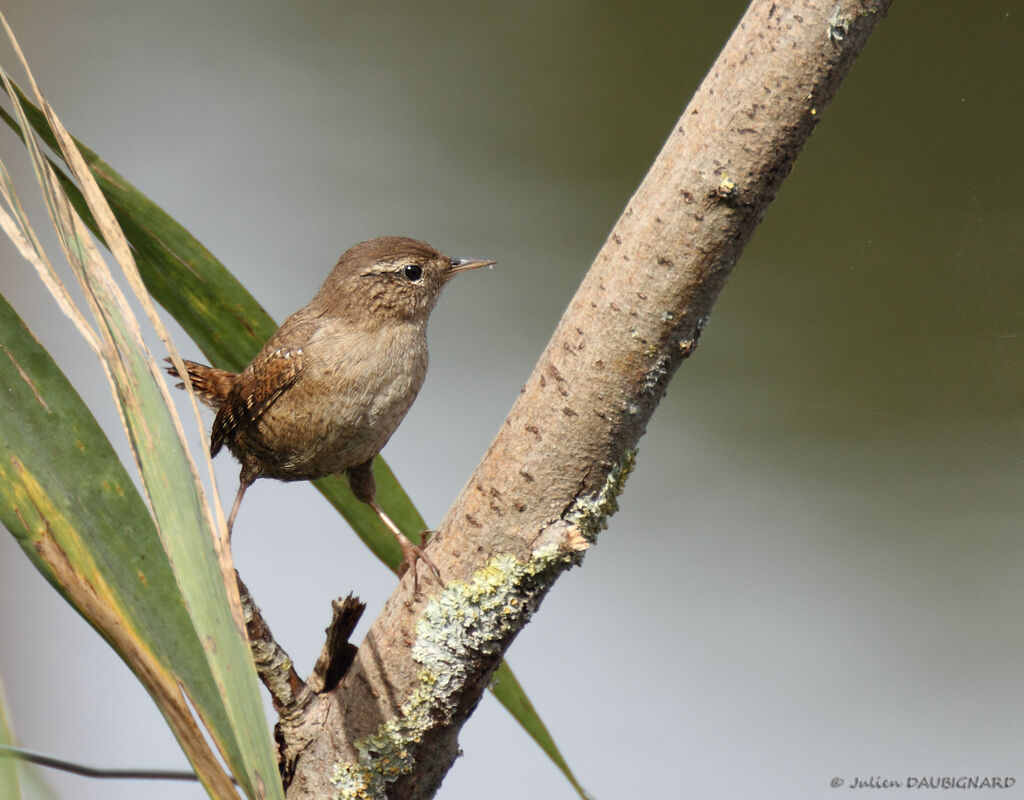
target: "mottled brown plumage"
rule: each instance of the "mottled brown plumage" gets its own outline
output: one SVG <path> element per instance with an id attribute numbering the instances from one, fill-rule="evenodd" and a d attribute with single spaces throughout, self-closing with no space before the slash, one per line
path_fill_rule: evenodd
<path id="1" fill-rule="evenodd" d="M 423 382 L 427 367 L 426 324 L 446 281 L 459 272 L 495 263 L 484 259 L 451 259 L 424 242 L 402 237 L 381 237 L 354 246 L 341 257 L 312 301 L 288 319 L 240 374 L 185 361 L 193 388 L 205 403 L 218 411 L 211 431 L 211 455 L 226 446 L 241 463 L 240 485 L 228 521 L 229 534 L 246 490 L 257 478 L 268 477 L 286 481 L 314 479 L 335 473 L 347 473 L 355 496 L 371 505 L 398 540 L 408 566 L 420 557 L 437 573 L 422 551 L 407 540 L 376 502 L 372 463 L 406 414 Z M 174 366 L 167 371 L 177 376 Z"/>

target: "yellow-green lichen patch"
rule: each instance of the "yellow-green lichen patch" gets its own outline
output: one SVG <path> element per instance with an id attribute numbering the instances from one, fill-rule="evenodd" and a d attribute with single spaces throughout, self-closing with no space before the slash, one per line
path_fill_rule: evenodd
<path id="1" fill-rule="evenodd" d="M 359 754 L 358 764 L 337 763 L 332 778 L 339 799 L 364 798 L 385 799 L 385 786 L 413 769 L 418 745 L 432 727 L 449 722 L 458 708 L 465 686 L 476 677 L 481 657 L 498 656 L 510 636 L 524 625 L 556 574 L 572 564 L 572 557 L 553 543 L 538 548 L 525 563 L 510 554 L 497 554 L 467 582 L 451 581 L 438 596 L 431 599 L 416 625 L 417 638 L 412 647 L 412 658 L 423 667 L 418 674 L 418 685 L 400 709 L 400 715 L 380 725 L 374 734 L 353 743 Z"/>
<path id="2" fill-rule="evenodd" d="M 716 190 L 717 194 L 721 199 L 728 200 L 734 199 L 738 193 L 738 188 L 736 182 L 726 175 L 723 175 Z"/>
<path id="3" fill-rule="evenodd" d="M 564 517 L 565 521 L 576 526 L 588 541 L 593 541 L 598 533 L 607 526 L 607 518 L 618 510 L 617 498 L 622 491 L 629 475 L 635 466 L 637 450 L 631 449 L 625 452 L 619 462 L 611 469 L 604 485 L 597 494 L 591 497 L 577 499 Z"/>

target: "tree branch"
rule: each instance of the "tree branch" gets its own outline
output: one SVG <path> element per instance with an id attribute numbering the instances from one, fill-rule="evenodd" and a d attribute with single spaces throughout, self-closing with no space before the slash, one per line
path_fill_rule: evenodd
<path id="1" fill-rule="evenodd" d="M 292 660 L 274 638 L 263 616 L 237 571 L 235 575 L 251 650 L 257 673 L 261 681 L 270 693 L 274 708 L 282 718 L 293 717 L 300 714 L 313 698 L 312 693 L 295 671 Z"/>
<path id="2" fill-rule="evenodd" d="M 413 597 L 407 575 L 368 633 L 351 668 L 336 688 L 319 696 L 298 725 L 306 742 L 287 793 L 290 798 L 341 796 L 423 798 L 432 796 L 458 753 L 457 732 L 479 700 L 503 654 L 559 574 L 572 565 L 604 525 L 633 463 L 635 446 L 678 365 L 693 352 L 711 308 L 739 256 L 832 96 L 892 0 L 754 0 L 606 241 L 500 432 L 440 527 L 430 553 L 449 583 L 430 598 Z"/>
<path id="3" fill-rule="evenodd" d="M 337 685 L 355 658 L 357 649 L 349 640 L 366 606 L 351 593 L 343 600 L 339 599 L 332 602 L 332 620 L 325 632 L 326 639 L 319 657 L 307 682 L 310 689 L 316 693 L 332 690 Z"/>

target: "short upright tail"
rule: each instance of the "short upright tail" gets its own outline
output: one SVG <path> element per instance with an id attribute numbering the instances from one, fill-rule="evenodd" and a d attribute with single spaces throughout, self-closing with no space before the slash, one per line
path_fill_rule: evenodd
<path id="1" fill-rule="evenodd" d="M 186 360 L 184 363 L 194 390 L 201 401 L 215 410 L 219 409 L 233 386 L 237 378 L 237 374 L 232 372 Z M 172 377 L 181 377 L 176 368 L 172 365 L 165 369 Z M 184 383 L 178 383 L 176 388 L 184 388 Z M 170 363 L 172 359 L 168 358 L 164 360 Z"/>

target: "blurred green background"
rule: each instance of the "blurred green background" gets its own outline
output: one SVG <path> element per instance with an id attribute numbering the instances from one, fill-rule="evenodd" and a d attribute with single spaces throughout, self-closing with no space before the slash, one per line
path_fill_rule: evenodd
<path id="1" fill-rule="evenodd" d="M 1013 0 L 954 3 L 895 2 L 826 114 L 724 291 L 695 357 L 686 362 L 652 421 L 618 514 L 583 566 L 564 577 L 510 653 L 511 663 L 585 786 L 597 797 L 826 797 L 833 778 L 983 775 L 1017 776 L 1018 786 L 999 796 L 1023 797 L 1024 679 L 1022 484 L 1024 477 L 1024 139 L 1019 87 L 1024 70 L 1024 4 Z M 182 222 L 233 270 L 278 320 L 308 301 L 339 254 L 354 242 L 386 232 L 421 237 L 456 256 L 496 257 L 500 266 L 456 281 L 432 319 L 432 369 L 419 401 L 384 453 L 429 522 L 438 522 L 487 447 L 590 261 L 743 10 L 745 3 L 273 3 L 8 0 L 5 10 L 47 95 L 71 130 Z M 185 763 L 156 710 L 101 640 L 56 597 L 6 535 L 0 538 L 0 666 L 23 745 L 95 764 L 167 767 Z M 331 597 L 354 590 L 376 610 L 395 584 L 309 486 L 262 481 L 249 492 L 236 526 L 235 560 L 281 642 L 307 673 L 319 649 Z M 571 788 L 490 697 L 461 736 L 464 753 L 441 789 L 442 798 L 571 798 Z M 122 444 L 102 373 L 11 246 L 0 245 L 0 285 Z M 199 788 L 102 783 L 49 774 L 66 798 L 199 798 Z M 30 176 L 14 135 L 0 133 L 0 153 L 31 196 Z M 223 499 L 231 501 L 238 469 L 226 455 L 216 460 Z M 275 542 L 288 536 L 296 564 L 281 564 Z"/>

